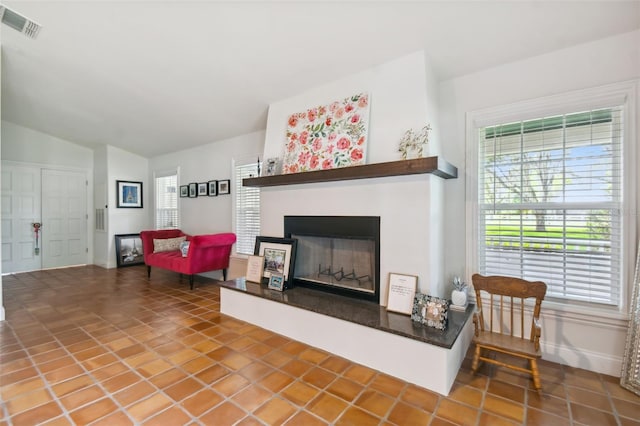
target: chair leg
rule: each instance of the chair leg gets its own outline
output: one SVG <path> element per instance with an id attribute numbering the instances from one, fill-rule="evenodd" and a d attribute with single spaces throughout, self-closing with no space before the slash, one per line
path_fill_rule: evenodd
<path id="1" fill-rule="evenodd" d="M 223 276 L 223 281 L 227 281 L 227 268 L 225 268 L 222 270 Z"/>
<path id="2" fill-rule="evenodd" d="M 479 345 L 476 345 L 474 353 L 474 357 L 472 363 L 472 372 L 475 374 L 477 371 L 479 364 L 479 360 L 481 352 L 481 349 Z"/>
<path id="3" fill-rule="evenodd" d="M 193 274 L 189 275 L 189 277 L 190 289 L 193 290 L 194 286 L 194 275 Z"/>
<path id="4" fill-rule="evenodd" d="M 530 361 L 530 365 L 533 379 L 534 387 L 538 392 L 539 393 L 541 393 L 542 388 L 541 387 L 539 372 L 537 364 L 537 359 L 531 359 Z"/>
<path id="5" fill-rule="evenodd" d="M 147 266 L 147 278 L 150 279 L 151 267 L 149 266 Z"/>

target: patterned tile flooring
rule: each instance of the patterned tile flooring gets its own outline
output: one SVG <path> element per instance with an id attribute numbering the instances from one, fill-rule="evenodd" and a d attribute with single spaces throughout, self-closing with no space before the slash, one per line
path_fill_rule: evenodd
<path id="1" fill-rule="evenodd" d="M 640 425 L 640 397 L 620 387 L 617 378 L 543 361 L 541 367 L 544 396 L 535 393 L 528 377 L 491 365 L 484 365 L 477 376 L 470 375 L 470 361 L 467 357 L 447 398 L 318 349 L 219 313 L 219 289 L 214 281 L 198 279 L 195 291 L 189 291 L 187 280 L 155 268 L 148 282 L 144 266 L 107 270 L 94 266 L 88 266 L 3 276 L 4 299 L 7 321 L 0 323 L 0 425 L 309 425 L 535 425 Z"/>

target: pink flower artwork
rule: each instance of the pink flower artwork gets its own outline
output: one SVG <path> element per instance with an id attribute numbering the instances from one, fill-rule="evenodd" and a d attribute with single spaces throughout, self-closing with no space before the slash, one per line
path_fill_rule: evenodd
<path id="1" fill-rule="evenodd" d="M 366 144 L 368 140 L 368 132 L 370 100 L 368 93 L 361 93 L 328 104 L 308 108 L 301 112 L 291 114 L 287 119 L 287 126 L 283 164 L 283 170 L 285 174 L 358 165 L 365 164 Z"/>

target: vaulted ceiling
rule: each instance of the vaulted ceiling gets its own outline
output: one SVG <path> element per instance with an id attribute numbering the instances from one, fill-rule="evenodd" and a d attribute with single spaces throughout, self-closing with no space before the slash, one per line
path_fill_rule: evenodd
<path id="1" fill-rule="evenodd" d="M 2 119 L 89 147 L 108 143 L 147 158 L 264 129 L 269 104 L 341 77 L 422 49 L 429 57 L 440 81 L 543 53 L 640 28 L 640 1 L 411 1 L 323 1 L 191 1 L 8 1 L 2 3 L 44 26 L 35 41 L 6 26 L 2 25 Z"/>

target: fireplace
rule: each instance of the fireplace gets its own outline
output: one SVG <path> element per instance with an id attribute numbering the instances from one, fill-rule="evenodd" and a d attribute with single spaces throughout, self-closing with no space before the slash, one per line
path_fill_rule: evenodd
<path id="1" fill-rule="evenodd" d="M 284 216 L 284 237 L 297 239 L 297 249 L 293 281 L 294 285 L 309 287 L 324 291 L 379 303 L 380 299 L 380 217 L 374 216 Z"/>

